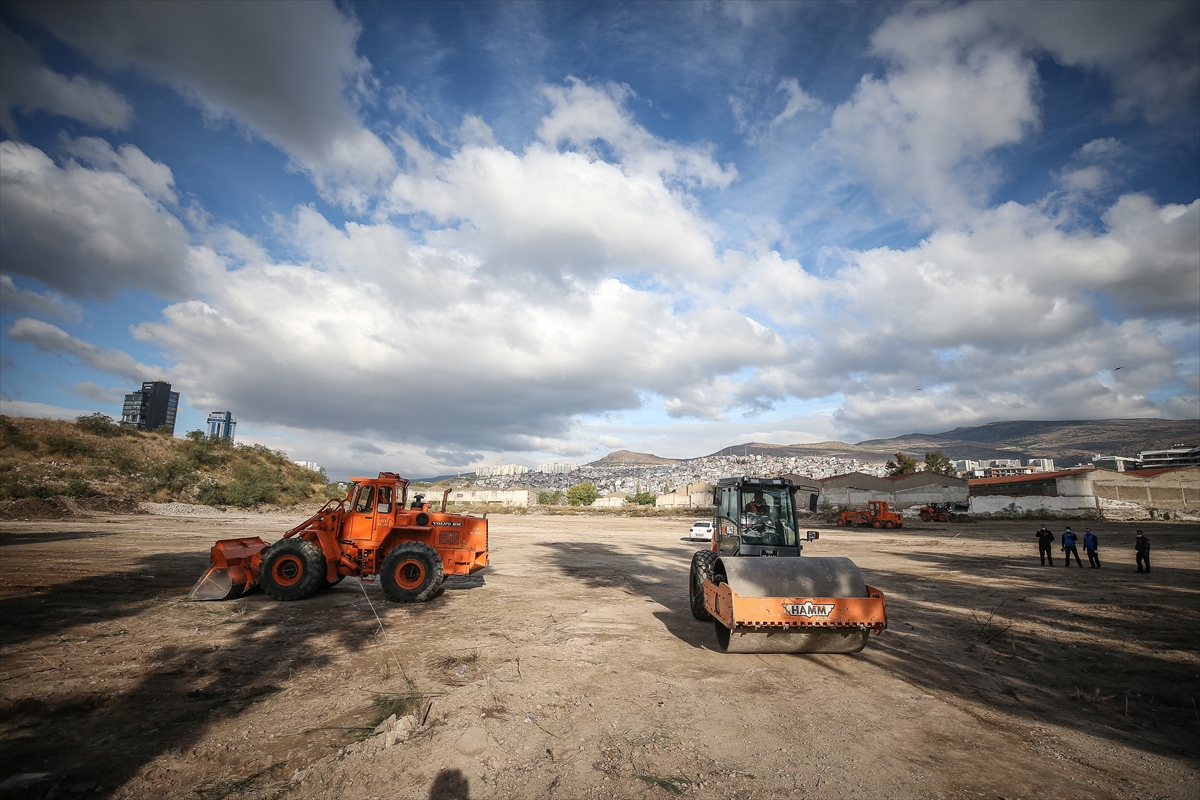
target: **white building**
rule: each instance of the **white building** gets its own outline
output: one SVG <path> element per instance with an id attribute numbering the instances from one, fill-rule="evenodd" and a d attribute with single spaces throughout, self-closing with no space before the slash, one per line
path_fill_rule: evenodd
<path id="1" fill-rule="evenodd" d="M 315 472 L 320 472 L 322 468 L 320 466 L 317 462 L 311 461 L 296 460 L 293 463 Z"/>
<path id="2" fill-rule="evenodd" d="M 621 493 L 612 493 L 595 499 L 591 505 L 593 508 L 617 508 L 627 506 L 627 499 L 625 495 Z"/>
<path id="3" fill-rule="evenodd" d="M 476 471 L 476 475 L 480 477 L 507 476 L 511 476 L 523 474 L 529 471 L 527 467 L 516 464 L 506 464 L 493 467 L 479 467 Z"/>
<path id="4" fill-rule="evenodd" d="M 518 488 L 506 489 L 475 488 L 455 488 L 448 497 L 448 503 L 457 504 L 491 504 L 522 507 L 528 507 L 537 504 L 537 492 L 527 489 Z"/>
<path id="5" fill-rule="evenodd" d="M 1055 470 L 1054 464 L 1054 460 L 1049 458 L 1034 458 L 1026 461 L 1026 465 L 1034 468 L 1034 472 L 1051 472 Z"/>
<path id="6" fill-rule="evenodd" d="M 578 470 L 580 465 L 573 463 L 566 463 L 544 462 L 538 464 L 536 470 L 538 473 L 549 474 L 567 474 Z"/>

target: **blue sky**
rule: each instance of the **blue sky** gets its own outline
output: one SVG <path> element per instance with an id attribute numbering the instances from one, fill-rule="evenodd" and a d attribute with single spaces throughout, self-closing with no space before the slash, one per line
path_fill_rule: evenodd
<path id="1" fill-rule="evenodd" d="M 200 427 L 209 410 L 233 410 L 240 436 L 325 465 L 332 476 L 391 468 L 422 476 L 502 462 L 590 461 L 617 447 L 687 458 L 747 440 L 781 443 L 890 436 L 1007 419 L 1200 418 L 1200 12 L 1195 3 L 463 3 L 12 3 L 0 9 L 0 413 L 68 417 L 93 410 L 119 415 L 121 396 L 146 379 L 167 379 L 183 394 L 178 434 Z"/>

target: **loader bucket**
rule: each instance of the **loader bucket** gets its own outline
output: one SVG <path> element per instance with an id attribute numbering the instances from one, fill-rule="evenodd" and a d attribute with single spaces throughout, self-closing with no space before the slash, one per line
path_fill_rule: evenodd
<path id="1" fill-rule="evenodd" d="M 193 587 L 186 599 L 195 601 L 224 600 L 236 598 L 253 588 L 257 584 L 254 573 L 262 551 L 268 544 L 259 537 L 219 540 L 210 551 L 211 564 L 209 568 Z"/>
<path id="2" fill-rule="evenodd" d="M 883 594 L 865 583 L 855 563 L 845 558 L 733 558 L 719 559 L 714 566 L 714 580 L 704 583 L 705 605 L 713 619 L 720 651 L 730 653 L 855 653 L 866 645 L 870 630 L 881 631 L 887 626 Z"/>

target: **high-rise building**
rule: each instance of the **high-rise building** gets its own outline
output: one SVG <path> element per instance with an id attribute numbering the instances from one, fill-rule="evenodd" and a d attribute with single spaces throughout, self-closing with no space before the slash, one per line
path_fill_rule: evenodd
<path id="1" fill-rule="evenodd" d="M 123 407 L 121 424 L 130 427 L 145 431 L 154 431 L 165 425 L 173 435 L 175 424 L 179 397 L 179 393 L 171 391 L 171 384 L 161 381 L 143 382 L 141 390 L 125 395 Z"/>
<path id="2" fill-rule="evenodd" d="M 233 443 L 237 423 L 230 411 L 215 411 L 210 413 L 207 420 L 208 424 L 208 439 L 223 439 Z"/>

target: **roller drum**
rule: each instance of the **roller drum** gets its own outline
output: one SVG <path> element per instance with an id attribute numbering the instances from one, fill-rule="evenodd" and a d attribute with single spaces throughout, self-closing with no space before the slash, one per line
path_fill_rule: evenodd
<path id="1" fill-rule="evenodd" d="M 719 647 L 723 653 L 746 654 L 848 654 L 860 652 L 868 642 L 869 630 L 852 628 L 815 630 L 774 630 L 740 629 L 731 631 L 714 619 L 714 625 Z"/>
<path id="2" fill-rule="evenodd" d="M 747 558 L 732 557 L 718 560 L 713 572 L 724 575 L 731 589 L 744 597 L 784 597 L 805 598 L 868 597 L 867 586 L 858 568 L 851 559 L 843 557 L 807 557 L 785 558 L 769 557 Z"/>

